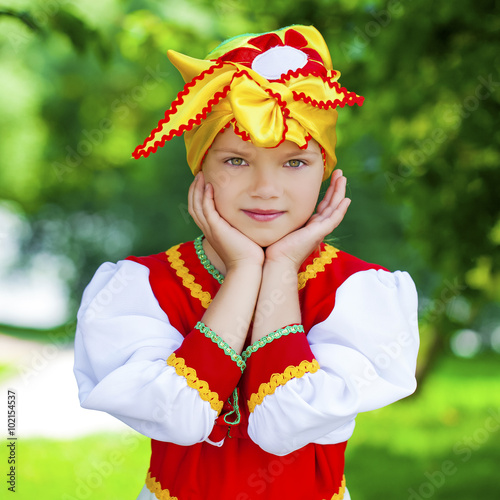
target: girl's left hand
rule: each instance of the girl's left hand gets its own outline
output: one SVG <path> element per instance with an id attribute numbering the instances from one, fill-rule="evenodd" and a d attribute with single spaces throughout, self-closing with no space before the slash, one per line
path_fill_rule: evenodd
<path id="1" fill-rule="evenodd" d="M 342 174 L 342 170 L 336 170 L 332 175 L 330 184 L 322 201 L 318 205 L 317 210 L 304 226 L 290 233 L 268 247 L 265 253 L 266 261 L 291 263 L 297 271 L 305 259 L 314 251 L 327 235 L 331 233 L 342 221 L 350 204 L 351 200 L 345 197 L 346 187 L 346 179 Z"/>

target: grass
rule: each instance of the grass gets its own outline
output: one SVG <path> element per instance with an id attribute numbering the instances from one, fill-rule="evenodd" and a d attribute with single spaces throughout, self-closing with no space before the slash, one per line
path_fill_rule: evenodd
<path id="1" fill-rule="evenodd" d="M 4 364 L 0 363 L 0 383 L 7 379 L 16 374 L 16 372 L 13 366 L 12 365 Z"/>
<path id="2" fill-rule="evenodd" d="M 500 499 L 500 483 L 496 472 L 500 461 L 500 379 L 498 375 L 499 355 L 485 354 L 473 360 L 450 358 L 444 360 L 419 394 L 385 408 L 357 416 L 357 427 L 348 447 L 346 473 L 350 491 L 354 500 L 369 500 L 377 498 L 400 500 L 440 499 L 453 500 L 471 499 L 496 500 Z"/>
<path id="3" fill-rule="evenodd" d="M 135 499 L 143 485 L 149 462 L 150 444 L 147 438 L 131 432 L 125 434 L 97 435 L 69 441 L 42 439 L 30 439 L 23 440 L 21 435 L 17 444 L 17 483 L 15 500 L 78 500 L 83 499 L 122 500 L 126 498 Z"/>
<path id="4" fill-rule="evenodd" d="M 358 416 L 356 430 L 348 445 L 346 460 L 346 477 L 353 500 L 418 500 L 432 498 L 436 500 L 498 500 L 500 496 L 500 483 L 497 476 L 500 459 L 500 379 L 498 375 L 499 355 L 484 354 L 473 360 L 448 358 L 443 361 L 419 394 L 383 409 Z M 17 500 L 74 500 L 78 499 L 109 500 L 135 499 L 143 484 L 149 460 L 149 440 L 132 432 L 120 435 L 96 435 L 70 441 L 20 438 L 18 442 L 18 461 Z"/>

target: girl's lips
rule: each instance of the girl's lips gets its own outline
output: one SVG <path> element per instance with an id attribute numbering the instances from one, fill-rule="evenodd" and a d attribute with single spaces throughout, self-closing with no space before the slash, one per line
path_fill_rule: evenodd
<path id="1" fill-rule="evenodd" d="M 281 211 L 269 210 L 251 209 L 253 210 L 241 210 L 253 220 L 266 222 L 267 221 L 271 221 L 281 216 L 285 212 Z"/>

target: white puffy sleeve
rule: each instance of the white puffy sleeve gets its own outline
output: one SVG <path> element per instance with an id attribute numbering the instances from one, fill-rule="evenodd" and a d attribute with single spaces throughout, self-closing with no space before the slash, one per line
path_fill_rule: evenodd
<path id="1" fill-rule="evenodd" d="M 183 336 L 171 325 L 167 316 L 161 308 L 150 287 L 148 268 L 138 263 L 130 261 L 121 261 L 116 264 L 106 263 L 99 268 L 91 282 L 85 290 L 79 312 L 75 342 L 75 360 L 74 371 L 78 384 L 81 405 L 85 408 L 108 412 L 141 433 L 157 440 L 167 441 L 182 445 L 189 445 L 205 440 L 211 432 L 218 413 L 207 399 L 200 398 L 200 391 L 189 385 L 189 380 L 174 366 L 169 366 L 166 361 L 183 343 Z"/>
<path id="2" fill-rule="evenodd" d="M 355 414 L 382 407 L 409 395 L 416 389 L 415 370 L 419 343 L 417 313 L 417 293 L 411 277 L 406 273 L 371 269 L 354 273 L 337 289 L 334 308 L 326 320 L 313 326 L 308 333 L 295 333 L 275 340 L 254 352 L 247 361 L 251 397 L 249 401 L 250 414 L 248 431 L 251 438 L 265 450 L 276 455 L 285 455 L 309 443 L 332 444 L 347 440 L 353 434 Z M 271 373 L 265 366 L 278 362 L 288 368 L 279 370 L 270 377 L 263 378 L 262 373 Z"/>

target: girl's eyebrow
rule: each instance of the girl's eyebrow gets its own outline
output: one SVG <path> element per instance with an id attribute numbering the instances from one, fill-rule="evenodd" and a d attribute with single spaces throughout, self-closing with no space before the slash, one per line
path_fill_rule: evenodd
<path id="1" fill-rule="evenodd" d="M 238 156 L 250 156 L 255 153 L 249 148 L 248 149 L 243 147 L 239 148 L 234 148 L 216 147 L 211 150 L 215 153 L 220 153 Z M 281 152 L 280 156 L 284 158 L 289 158 L 303 156 L 321 156 L 321 152 L 305 149 L 294 150 L 286 151 Z"/>
<path id="2" fill-rule="evenodd" d="M 217 153 L 223 153 L 235 155 L 247 155 L 251 154 L 251 150 L 249 149 L 238 149 L 224 148 L 221 147 L 217 148 L 213 148 L 213 151 Z"/>
<path id="3" fill-rule="evenodd" d="M 283 152 L 283 156 L 291 157 L 294 156 L 316 156 L 321 155 L 321 152 L 317 151 L 307 150 L 298 149 L 300 150 L 296 150 L 287 152 Z"/>

